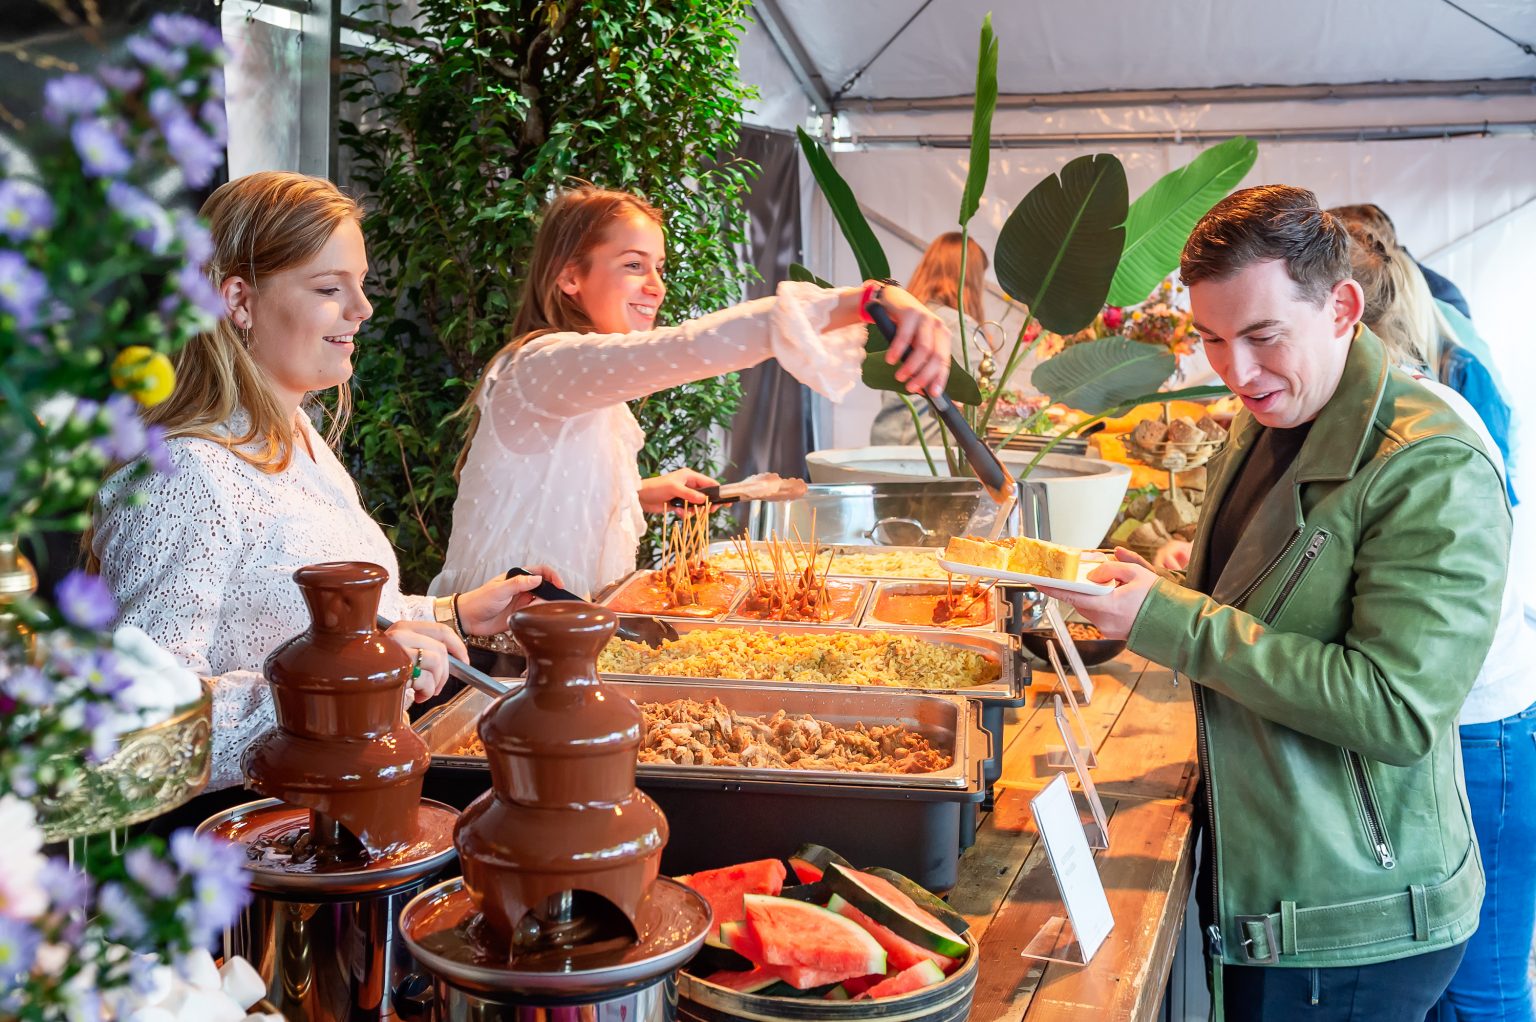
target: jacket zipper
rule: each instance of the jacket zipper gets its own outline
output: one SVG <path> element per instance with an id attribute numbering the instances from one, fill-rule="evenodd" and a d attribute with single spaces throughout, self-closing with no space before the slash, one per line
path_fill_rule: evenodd
<path id="1" fill-rule="evenodd" d="M 1211 881 L 1212 909 L 1217 921 L 1207 927 L 1206 938 L 1208 952 L 1219 967 L 1223 959 L 1224 941 L 1220 928 L 1219 869 L 1213 783 L 1209 763 L 1209 748 L 1202 687 L 1196 684 L 1191 686 L 1196 715 L 1197 739 L 1202 776 L 1206 791 L 1210 841 L 1209 853 L 1212 857 Z M 1302 534 L 1302 528 L 1298 527 L 1288 539 L 1284 547 L 1231 605 L 1239 607 L 1253 594 L 1284 559 Z M 1305 565 L 1315 558 L 1327 536 L 1325 532 L 1319 532 L 1283 590 L 1282 597 L 1287 596 L 1299 581 Z"/>
<path id="2" fill-rule="evenodd" d="M 1395 859 L 1377 808 L 1366 765 L 1362 757 L 1354 750 L 1347 750 L 1347 756 L 1351 771 L 1351 778 L 1357 793 L 1368 838 L 1380 865 L 1387 870 L 1395 869 Z"/>
<path id="3" fill-rule="evenodd" d="M 1305 574 L 1312 566 L 1329 538 L 1330 533 L 1319 529 L 1312 537 L 1297 564 L 1270 604 L 1262 618 L 1266 625 L 1272 624 Z"/>

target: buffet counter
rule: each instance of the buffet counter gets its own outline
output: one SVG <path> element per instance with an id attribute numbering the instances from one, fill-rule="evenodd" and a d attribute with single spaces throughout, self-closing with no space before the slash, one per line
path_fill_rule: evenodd
<path id="1" fill-rule="evenodd" d="M 1157 1020 L 1183 922 L 1194 869 L 1194 830 L 1191 799 L 1198 779 L 1195 720 L 1187 679 L 1176 682 L 1172 672 L 1129 652 L 1092 671 L 1095 690 L 1092 705 L 1081 708 L 1100 765 L 1092 772 L 1109 818 L 1110 849 L 1095 856 L 1116 921 L 1114 928 L 1087 967 L 1020 958 L 1020 952 L 1051 916 L 1062 914 L 1056 888 L 1028 803 L 1057 773 L 1045 764 L 1045 750 L 1060 743 L 1051 711 L 1035 703 L 1005 712 L 1003 775 L 998 783 L 994 809 L 983 817 L 974 845 L 963 854 L 951 904 L 968 918 L 980 946 L 981 964 L 971 1017 L 972 1021 Z M 1048 676 L 1036 673 L 1037 692 Z"/>

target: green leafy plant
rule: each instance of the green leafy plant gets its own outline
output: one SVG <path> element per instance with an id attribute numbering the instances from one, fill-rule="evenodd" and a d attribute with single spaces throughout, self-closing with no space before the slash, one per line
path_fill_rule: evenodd
<path id="1" fill-rule="evenodd" d="M 975 380 L 966 372 L 953 373 L 946 392 L 961 405 L 972 428 L 983 436 L 1010 378 L 1045 333 L 1073 334 L 1093 324 L 1107 301 L 1117 305 L 1140 303 L 1175 267 L 1194 223 L 1239 182 L 1256 161 L 1257 144 L 1241 136 L 1211 148 L 1184 167 L 1167 174 L 1133 203 L 1129 201 L 1124 167 L 1111 153 L 1079 157 L 1037 184 L 1009 214 L 994 249 L 993 266 L 1002 289 L 1029 308 L 994 386 L 974 400 Z M 1035 368 L 1032 383 L 1052 400 L 1088 412 L 1091 417 L 1056 440 L 1145 401 L 1203 397 L 1226 393 L 1222 387 L 1199 387 L 1159 393 L 1156 387 L 1174 373 L 1178 361 L 1168 350 L 1111 336 L 1073 345 Z M 981 27 L 970 162 L 958 219 L 965 238 L 985 187 L 990 156 L 990 126 L 997 93 L 998 46 L 989 14 Z M 802 131 L 801 142 L 810 169 L 864 272 L 887 261 L 851 190 L 820 145 Z M 867 360 L 865 383 L 876 389 L 901 391 L 892 374 L 874 372 Z M 950 473 L 967 472 L 945 440 Z M 935 476 L 938 470 L 919 429 L 919 442 Z"/>
<path id="2" fill-rule="evenodd" d="M 641 193 L 664 210 L 668 234 L 667 299 L 661 314 L 676 322 L 738 301 L 746 278 L 734 252 L 746 229 L 742 200 L 756 167 L 730 157 L 749 90 L 737 80 L 736 49 L 748 7 L 746 0 L 709 0 L 680 6 L 651 0 L 599 5 L 543 0 L 423 0 L 408 21 L 389 0 L 369 9 L 390 45 L 344 75 L 344 96 L 357 112 L 340 126 L 354 181 L 367 189 L 373 209 L 365 227 L 378 280 L 375 317 L 366 324 L 356 360 L 359 398 L 348 443 L 348 461 L 370 509 L 392 535 L 406 588 L 420 591 L 437 571 L 446 549 L 456 485 L 451 474 L 467 423 L 454 416 L 490 356 L 505 343 L 543 205 L 555 188 L 580 180 Z M 649 476 L 684 464 L 713 473 L 709 429 L 729 423 L 740 398 L 735 377 L 723 377 L 648 397 L 633 407 L 649 438 L 639 466 Z"/>

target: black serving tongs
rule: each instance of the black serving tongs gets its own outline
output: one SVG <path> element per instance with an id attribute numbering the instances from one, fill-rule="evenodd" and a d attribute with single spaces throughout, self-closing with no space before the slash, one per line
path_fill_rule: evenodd
<path id="1" fill-rule="evenodd" d="M 680 635 L 671 624 L 657 618 L 633 615 L 621 615 L 616 633 L 618 637 L 655 647 L 664 641 L 676 640 Z M 546 580 L 529 592 L 536 598 L 551 602 L 562 601 L 587 602 L 581 597 Z M 521 567 L 514 567 L 506 573 L 507 578 L 534 574 Z"/>
<path id="2" fill-rule="evenodd" d="M 936 396 L 924 394 L 933 411 L 955 439 L 988 495 L 999 506 L 1011 505 L 1015 498 L 1016 482 L 992 450 L 978 437 L 958 408 L 942 391 Z M 874 300 L 864 306 L 867 313 L 888 341 L 894 341 L 897 331 L 896 325 L 884 307 Z"/>

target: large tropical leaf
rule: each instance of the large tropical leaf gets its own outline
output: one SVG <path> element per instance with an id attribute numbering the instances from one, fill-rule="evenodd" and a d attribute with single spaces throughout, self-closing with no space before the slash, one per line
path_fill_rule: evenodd
<path id="1" fill-rule="evenodd" d="M 906 383 L 896 381 L 895 373 L 898 366 L 885 363 L 885 348 L 868 351 L 863 362 L 862 373 L 863 383 L 872 389 L 907 394 Z M 973 377 L 952 358 L 949 377 L 944 391 L 956 404 L 979 405 L 982 400 L 980 389 Z"/>
<path id="2" fill-rule="evenodd" d="M 1057 403 L 1095 415 L 1115 407 L 1136 396 L 1155 391 L 1176 370 L 1176 357 L 1166 349 L 1116 336 L 1072 345 L 1035 367 L 1031 380 L 1035 388 Z"/>
<path id="3" fill-rule="evenodd" d="M 999 43 L 993 30 L 990 11 L 984 19 L 980 37 L 971 140 L 970 162 L 958 222 L 963 228 L 979 208 L 980 198 L 984 190 L 989 170 L 991 122 L 997 99 L 997 71 Z"/>
<path id="4" fill-rule="evenodd" d="M 824 149 L 800 127 L 796 131 L 804 155 L 818 185 L 853 252 L 863 279 L 879 279 L 890 277 L 888 260 L 875 234 L 859 208 L 857 201 L 846 182 L 836 170 Z"/>
<path id="5" fill-rule="evenodd" d="M 1128 195 L 1124 168 L 1114 155 L 1100 154 L 1073 159 L 1061 171 L 1039 182 L 1012 211 L 999 236 L 993 262 L 999 283 L 1010 296 L 1028 305 L 1041 324 L 1057 334 L 1072 334 L 1091 323 L 1102 307 L 1124 244 Z"/>
<path id="6" fill-rule="evenodd" d="M 1177 267 L 1180 255 L 1197 221 L 1232 190 L 1254 165 L 1257 157 L 1257 143 L 1245 137 L 1232 138 L 1204 152 L 1188 164 L 1164 176 L 1130 205 L 1125 224 L 1126 232 L 1124 250 L 1107 298 L 1110 305 L 1128 305 L 1142 302 L 1159 282 Z"/>
<path id="7" fill-rule="evenodd" d="M 824 289 L 830 289 L 834 286 L 827 281 L 817 276 L 806 267 L 798 263 L 791 263 L 788 269 L 788 276 L 791 281 L 807 282 L 814 283 Z"/>

